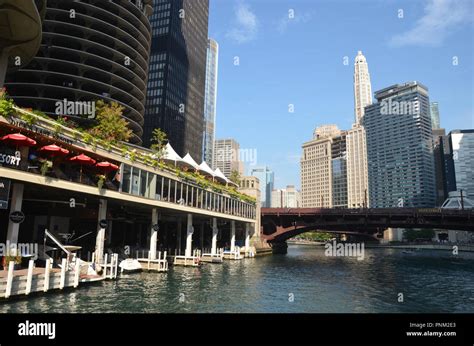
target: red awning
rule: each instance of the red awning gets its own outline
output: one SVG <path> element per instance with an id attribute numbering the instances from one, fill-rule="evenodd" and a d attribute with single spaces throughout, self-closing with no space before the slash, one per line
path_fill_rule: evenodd
<path id="1" fill-rule="evenodd" d="M 95 160 L 86 155 L 82 154 L 80 154 L 69 159 L 70 161 L 83 165 L 93 165 L 97 162 Z"/>
<path id="2" fill-rule="evenodd" d="M 9 134 L 5 136 L 2 137 L 1 140 L 6 143 L 18 146 L 23 146 L 30 147 L 36 145 L 36 141 L 20 133 L 17 133 L 13 134 Z"/>

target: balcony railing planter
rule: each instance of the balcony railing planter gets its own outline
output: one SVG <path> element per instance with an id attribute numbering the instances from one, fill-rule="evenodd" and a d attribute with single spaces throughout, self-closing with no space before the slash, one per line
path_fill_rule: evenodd
<path id="1" fill-rule="evenodd" d="M 97 175 L 98 180 L 97 183 L 98 189 L 101 190 L 103 189 L 103 186 L 106 180 L 106 176 L 104 175 Z"/>
<path id="2" fill-rule="evenodd" d="M 42 112 L 25 110 L 16 106 L 10 99 L 2 97 L 0 92 L 0 116 L 3 116 L 7 122 L 13 118 L 18 118 L 30 126 L 41 122 L 41 126 L 56 134 L 60 134 L 73 139 L 79 144 L 82 142 L 84 147 L 91 146 L 94 152 L 100 149 L 127 159 L 134 163 L 139 163 L 151 168 L 174 175 L 180 180 L 190 180 L 202 188 L 207 189 L 211 188 L 215 192 L 219 192 L 240 200 L 253 204 L 256 203 L 255 199 L 249 196 L 237 192 L 234 188 L 219 184 L 206 178 L 198 173 L 180 170 L 180 168 L 155 158 L 156 154 L 145 152 L 140 152 L 135 148 L 130 148 L 125 142 L 115 143 L 111 141 L 96 138 L 92 135 L 84 130 L 79 128 L 69 128 L 63 118 L 58 121 L 50 118 Z"/>

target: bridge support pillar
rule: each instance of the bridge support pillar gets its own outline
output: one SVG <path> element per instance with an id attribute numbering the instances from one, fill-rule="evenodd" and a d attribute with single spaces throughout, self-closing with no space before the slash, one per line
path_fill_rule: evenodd
<path id="1" fill-rule="evenodd" d="M 216 255 L 217 253 L 217 241 L 218 231 L 217 224 L 217 220 L 218 219 L 214 218 L 212 220 L 212 242 L 211 253 L 212 255 Z"/>
<path id="2" fill-rule="evenodd" d="M 192 214 L 188 214 L 187 217 L 187 232 L 186 243 L 185 256 L 187 257 L 191 257 L 192 253 L 192 238 L 194 230 L 194 228 L 192 224 Z"/>
<path id="3" fill-rule="evenodd" d="M 103 223 L 104 220 L 106 220 L 107 208 L 107 200 L 101 198 L 99 202 L 98 221 L 98 232 L 96 238 L 95 257 L 96 263 L 102 263 L 103 259 L 104 250 L 105 234 L 105 226 Z"/>
<path id="4" fill-rule="evenodd" d="M 287 250 L 288 246 L 286 242 L 272 242 L 271 245 L 273 254 L 287 254 Z"/>
<path id="5" fill-rule="evenodd" d="M 153 259 L 152 260 L 156 259 L 156 255 L 158 236 L 158 209 L 153 207 L 152 212 L 152 218 L 150 234 L 150 248 L 149 259 Z"/>
<path id="6" fill-rule="evenodd" d="M 233 252 L 235 251 L 235 232 L 236 228 L 235 226 L 235 222 L 233 219 L 231 222 L 230 243 L 230 251 Z"/>

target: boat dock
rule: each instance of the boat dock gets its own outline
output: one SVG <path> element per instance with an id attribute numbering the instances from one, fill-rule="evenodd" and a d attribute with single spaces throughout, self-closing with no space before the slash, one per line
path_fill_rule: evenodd
<path id="1" fill-rule="evenodd" d="M 13 261 L 9 262 L 8 269 L 0 272 L 0 298 L 9 298 L 15 296 L 26 296 L 33 293 L 47 292 L 53 290 L 61 290 L 65 288 L 76 288 L 80 285 L 109 279 L 115 279 L 117 276 L 117 270 L 118 256 L 115 254 L 111 256 L 110 262 L 107 262 L 107 253 L 105 256 L 104 263 L 101 267 L 102 271 L 100 275 L 90 274 L 83 271 L 84 266 L 89 266 L 88 262 L 77 261 L 72 267 L 68 264 L 65 258 L 62 259 L 61 268 L 53 268 L 51 259 L 47 259 L 45 268 L 35 267 L 34 261 L 30 259 L 28 269 L 21 269 L 15 270 L 15 264 Z"/>

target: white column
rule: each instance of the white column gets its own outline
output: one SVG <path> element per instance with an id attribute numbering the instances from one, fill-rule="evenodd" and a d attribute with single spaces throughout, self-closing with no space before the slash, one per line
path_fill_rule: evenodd
<path id="1" fill-rule="evenodd" d="M 230 251 L 233 252 L 234 252 L 235 248 L 235 221 L 232 220 L 231 223 L 230 241 Z"/>
<path id="2" fill-rule="evenodd" d="M 245 251 L 248 252 L 250 247 L 250 223 L 246 223 L 245 236 Z"/>
<path id="3" fill-rule="evenodd" d="M 187 217 L 187 232 L 186 243 L 185 256 L 187 257 L 191 257 L 192 253 L 192 238 L 194 230 L 192 223 L 192 214 L 188 214 Z"/>
<path id="4" fill-rule="evenodd" d="M 217 254 L 217 239 L 218 231 L 217 224 L 217 220 L 218 219 L 214 218 L 211 220 L 213 221 L 212 230 L 212 243 L 211 254 L 213 255 Z"/>
<path id="5" fill-rule="evenodd" d="M 150 251 L 149 258 L 155 261 L 156 257 L 157 244 L 158 236 L 158 231 L 157 227 L 155 230 L 155 228 L 158 224 L 158 209 L 153 207 L 152 212 L 152 218 L 150 234 Z"/>
<path id="6" fill-rule="evenodd" d="M 22 207 L 23 196 L 24 188 L 24 184 L 14 183 L 13 186 L 11 206 L 10 209 L 10 213 L 16 211 L 21 211 Z M 18 239 L 20 223 L 14 223 L 9 219 L 7 234 L 7 240 L 12 244 L 18 244 Z"/>
<path id="7" fill-rule="evenodd" d="M 98 222 L 98 231 L 96 239 L 95 255 L 95 259 L 96 263 L 102 263 L 104 251 L 105 229 L 100 226 L 100 221 L 102 220 L 106 220 L 107 208 L 107 200 L 103 199 L 100 199 L 99 203 Z"/>

